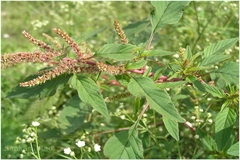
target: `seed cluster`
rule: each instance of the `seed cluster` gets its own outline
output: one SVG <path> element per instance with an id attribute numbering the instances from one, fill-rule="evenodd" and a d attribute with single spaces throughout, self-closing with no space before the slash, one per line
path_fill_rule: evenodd
<path id="1" fill-rule="evenodd" d="M 28 39 L 34 44 L 38 45 L 41 48 L 45 51 L 26 52 L 22 52 L 7 54 L 1 56 L 1 60 L 2 68 L 5 68 L 17 64 L 25 62 L 34 62 L 47 63 L 51 68 L 41 71 L 37 72 L 38 77 L 26 82 L 20 83 L 20 86 L 25 87 L 38 85 L 44 83 L 48 80 L 52 79 L 63 74 L 78 73 L 95 73 L 101 71 L 107 72 L 107 73 L 115 75 L 121 74 L 125 72 L 124 66 L 115 66 L 93 61 L 91 51 L 87 50 L 86 44 L 84 45 L 86 49 L 86 53 L 84 54 L 82 53 L 80 48 L 76 42 L 72 39 L 65 33 L 59 29 L 54 28 L 53 30 L 65 40 L 73 50 L 76 54 L 77 58 L 67 58 L 62 49 L 60 45 L 51 37 L 43 33 L 44 38 L 45 37 L 53 43 L 57 49 L 57 51 L 49 45 L 35 38 L 25 31 L 22 32 L 24 36 Z M 116 28 L 120 31 L 119 27 Z"/>
<path id="2" fill-rule="evenodd" d="M 99 62 L 96 63 L 99 70 L 110 74 L 116 75 L 123 74 L 125 71 L 124 67 L 120 66 L 117 66 L 109 65 Z"/>
<path id="3" fill-rule="evenodd" d="M 128 44 L 128 40 L 125 34 L 118 21 L 116 19 L 114 22 L 115 29 L 117 33 L 121 39 L 122 44 Z"/>
<path id="4" fill-rule="evenodd" d="M 64 32 L 59 29 L 53 28 L 54 31 L 58 34 L 64 39 L 65 39 L 65 40 L 69 45 L 69 46 L 73 48 L 73 50 L 77 55 L 78 57 L 82 57 L 83 53 L 82 53 L 80 48 L 76 42 L 72 39 Z"/>

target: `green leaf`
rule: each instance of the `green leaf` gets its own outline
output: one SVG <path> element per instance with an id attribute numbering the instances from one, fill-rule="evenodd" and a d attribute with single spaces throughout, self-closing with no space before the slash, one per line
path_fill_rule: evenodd
<path id="1" fill-rule="evenodd" d="M 210 56 L 203 58 L 200 64 L 198 65 L 203 66 L 209 66 L 218 62 L 220 62 L 230 58 L 230 56 L 228 55 L 210 55 Z"/>
<path id="2" fill-rule="evenodd" d="M 220 68 L 212 72 L 210 75 L 212 79 L 220 78 L 221 79 L 228 83 L 232 83 L 236 85 L 238 85 L 239 81 L 239 64 L 235 62 L 229 62 L 227 63 L 226 63 Z"/>
<path id="3" fill-rule="evenodd" d="M 175 52 L 160 50 L 146 50 L 148 51 L 144 51 L 143 54 L 142 52 L 140 56 L 142 57 L 155 56 L 159 56 L 159 57 L 171 55 L 175 54 Z"/>
<path id="4" fill-rule="evenodd" d="M 125 61 L 133 59 L 136 56 L 134 55 L 136 48 L 137 50 L 137 46 L 130 44 L 117 44 L 113 43 L 115 44 L 107 44 L 105 45 L 96 52 L 97 53 L 93 55 L 96 57 L 99 57 L 112 59 L 118 61 Z"/>
<path id="5" fill-rule="evenodd" d="M 205 148 L 210 151 L 215 151 L 217 147 L 216 143 L 213 139 L 213 138 L 209 136 L 206 132 L 204 132 L 201 128 L 197 127 L 196 132 L 199 136 L 200 140 L 200 141 L 204 147 Z"/>
<path id="6" fill-rule="evenodd" d="M 154 83 L 150 78 L 144 77 L 140 77 L 136 78 L 133 78 L 131 79 L 129 84 L 128 85 L 128 89 L 130 93 L 137 97 L 140 96 L 145 96 L 151 107 L 164 116 L 165 116 L 170 119 L 179 122 L 185 122 L 185 121 L 178 112 L 176 108 L 174 106 L 171 100 L 171 99 L 167 93 L 167 92 L 156 87 Z"/>
<path id="7" fill-rule="evenodd" d="M 120 84 L 124 86 L 127 86 L 130 80 L 130 77 L 126 74 L 122 74 L 120 75 L 116 75 L 115 77 Z"/>
<path id="8" fill-rule="evenodd" d="M 221 98 L 226 97 L 226 95 L 223 90 L 215 86 L 212 86 L 207 84 L 203 84 L 203 85 L 205 88 L 207 92 L 211 94 L 215 97 Z"/>
<path id="9" fill-rule="evenodd" d="M 158 30 L 162 29 L 165 25 L 169 24 L 173 24 L 178 22 L 182 16 L 184 7 L 190 3 L 187 1 L 153 1 L 151 2 L 155 9 L 151 14 L 151 19 L 152 29 L 152 33 L 155 34 Z"/>
<path id="10" fill-rule="evenodd" d="M 101 94 L 100 91 L 99 87 L 96 84 L 92 79 L 87 77 L 78 75 L 79 76 L 75 75 L 71 78 L 71 82 L 72 87 L 78 91 L 78 94 L 81 100 L 84 102 L 89 104 L 100 113 L 106 117 L 108 119 L 110 118 L 108 112 L 107 107 Z"/>
<path id="11" fill-rule="evenodd" d="M 169 133 L 175 140 L 179 141 L 179 133 L 178 122 L 174 120 L 168 119 L 167 117 L 163 116 L 163 121 L 166 128 Z"/>
<path id="12" fill-rule="evenodd" d="M 139 21 L 135 23 L 127 25 L 127 26 L 123 28 L 125 34 L 127 38 L 128 38 L 134 34 L 136 34 L 140 32 L 146 28 L 149 24 L 149 21 L 147 20 L 142 20 L 144 21 Z"/>
<path id="13" fill-rule="evenodd" d="M 42 84 L 31 87 L 20 87 L 20 85 L 16 86 L 11 93 L 8 94 L 6 98 L 21 98 L 25 99 L 34 98 L 40 98 L 40 99 L 51 96 L 55 94 L 58 87 L 68 82 L 68 81 L 71 76 L 72 75 L 61 75 L 51 80 L 49 80 Z M 37 75 L 31 75 L 24 80 L 24 82 L 31 80 L 38 77 Z"/>
<path id="14" fill-rule="evenodd" d="M 161 89 L 170 88 L 178 87 L 183 85 L 187 83 L 187 81 L 179 81 L 175 82 L 171 82 L 157 83 L 156 86 Z"/>
<path id="15" fill-rule="evenodd" d="M 187 81 L 192 82 L 195 88 L 202 92 L 206 92 L 205 88 L 202 83 L 201 83 L 197 77 L 193 76 L 188 76 L 186 79 Z"/>
<path id="16" fill-rule="evenodd" d="M 231 135 L 234 124 L 236 121 L 237 116 L 233 109 L 229 108 L 225 108 L 217 114 L 215 122 L 215 133 L 216 141 L 218 148 L 219 151 L 226 150 L 228 149 L 226 144 L 227 144 L 231 137 Z"/>
<path id="17" fill-rule="evenodd" d="M 230 147 L 227 151 L 227 154 L 234 156 L 239 156 L 239 142 L 236 143 Z"/>
<path id="18" fill-rule="evenodd" d="M 127 70 L 131 70 L 140 68 L 144 66 L 145 64 L 146 66 L 147 61 L 143 59 L 140 60 L 136 62 L 127 64 L 126 69 Z"/>
<path id="19" fill-rule="evenodd" d="M 129 131 L 123 131 L 119 133 L 118 133 L 109 139 L 108 140 L 105 145 L 104 148 L 104 155 L 110 158 L 111 159 L 143 159 L 143 149 L 141 140 L 138 138 L 138 134 L 136 130 L 137 129 L 131 129 L 131 127 Z"/>
<path id="20" fill-rule="evenodd" d="M 167 67 L 162 67 L 158 69 L 154 74 L 153 80 L 155 81 L 159 79 L 161 76 L 163 72 L 166 68 Z"/>
<path id="21" fill-rule="evenodd" d="M 108 28 L 106 27 L 102 27 L 104 28 L 97 29 L 92 31 L 84 32 L 82 36 L 84 39 L 85 40 L 86 40 L 92 37 L 97 35 L 97 34 L 102 32 Z"/>
<path id="22" fill-rule="evenodd" d="M 234 38 L 218 41 L 220 42 L 214 43 L 204 49 L 203 58 L 205 57 L 209 57 L 208 56 L 216 54 L 217 55 L 222 54 L 225 50 L 230 48 L 231 47 L 237 42 L 239 38 L 237 37 L 238 38 Z"/>
<path id="23" fill-rule="evenodd" d="M 152 67 L 148 67 L 146 71 L 145 71 L 143 75 L 144 77 L 148 77 L 152 70 Z"/>
<path id="24" fill-rule="evenodd" d="M 191 62 L 192 58 L 192 54 L 191 50 L 189 46 L 187 46 L 184 54 L 184 58 L 190 60 Z"/>
<path id="25" fill-rule="evenodd" d="M 64 135 L 70 134 L 79 128 L 84 124 L 84 121 L 85 117 L 91 113 L 91 107 L 85 103 L 80 100 L 78 96 L 75 96 L 68 100 L 64 108 L 61 112 L 59 118 L 58 117 L 59 125 L 60 129 L 62 130 Z"/>

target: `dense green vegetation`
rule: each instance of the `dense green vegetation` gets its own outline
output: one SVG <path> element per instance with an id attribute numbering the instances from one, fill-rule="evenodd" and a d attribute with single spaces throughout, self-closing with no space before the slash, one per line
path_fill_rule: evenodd
<path id="1" fill-rule="evenodd" d="M 103 151 L 103 147 L 109 138 L 115 134 L 128 129 L 135 122 L 145 103 L 146 99 L 138 99 L 130 95 L 123 99 L 118 99 L 108 102 L 107 105 L 111 118 L 110 122 L 97 112 L 90 111 L 83 129 L 79 128 L 71 134 L 61 135 L 60 130 L 55 130 L 58 125 L 57 120 L 65 105 L 74 105 L 74 98 L 71 102 L 67 101 L 78 94 L 67 85 L 61 86 L 58 92 L 50 98 L 37 99 L 5 98 L 14 88 L 28 76 L 44 68 L 45 64 L 24 63 L 2 70 L 1 74 L 2 125 L 1 154 L 2 158 L 33 158 L 29 143 L 19 144 L 15 143 L 17 137 L 23 137 L 24 123 L 28 126 L 34 121 L 40 121 L 39 131 L 45 131 L 45 129 L 54 128 L 47 134 L 39 134 L 39 146 L 42 147 L 41 158 L 62 158 L 71 155 L 66 155 L 63 150 L 68 147 L 75 152 L 76 158 L 107 158 Z M 24 30 L 28 32 L 33 36 L 45 42 L 46 40 L 41 33 L 46 33 L 61 42 L 62 48 L 67 50 L 67 45 L 51 28 L 59 28 L 77 41 L 81 35 L 89 35 L 95 31 L 99 31 L 99 33 L 86 39 L 86 44 L 92 52 L 97 52 L 105 43 L 121 42 L 114 29 L 114 20 L 118 20 L 123 29 L 130 24 L 142 21 L 149 21 L 149 24 L 130 40 L 137 45 L 147 43 L 151 33 L 150 13 L 154 8 L 150 2 L 39 2 L 10 2 L 1 2 L 2 29 L 1 36 L 1 53 L 4 54 L 22 51 L 35 51 L 39 48 L 31 43 L 20 33 Z M 142 140 L 144 151 L 144 158 L 238 158 L 224 151 L 218 151 L 213 147 L 209 149 L 206 144 L 213 143 L 209 137 L 214 137 L 216 117 L 226 99 L 209 94 L 204 94 L 193 88 L 183 87 L 178 86 L 166 88 L 158 85 L 166 90 L 171 97 L 172 101 L 182 116 L 195 127 L 199 127 L 198 134 L 188 126 L 179 122 L 179 142 L 174 139 L 165 128 L 161 115 L 150 108 L 145 112 L 140 122 L 139 133 L 138 137 Z M 239 37 L 239 2 L 191 2 L 184 10 L 183 16 L 178 23 L 166 26 L 156 33 L 151 44 L 151 48 L 175 52 L 177 54 L 161 57 L 155 57 L 148 59 L 150 65 L 155 65 L 154 61 L 164 64 L 179 61 L 179 47 L 185 48 L 189 46 L 193 54 L 202 51 L 211 44 L 222 40 Z M 221 67 L 232 62 L 239 62 L 239 47 L 237 42 L 224 53 L 230 56 L 226 60 L 213 64 L 210 71 Z M 219 81 L 214 83 L 232 96 L 236 96 L 229 108 L 235 111 L 232 115 L 238 115 L 238 84 L 225 85 Z M 103 78 L 98 82 L 101 87 L 103 97 L 110 97 L 119 93 L 124 93 L 127 88 L 109 85 Z M 239 134 L 238 119 L 233 128 L 230 146 L 238 141 Z M 86 142 L 86 146 L 79 149 L 75 143 L 76 138 Z M 207 71 L 203 71 L 206 76 L 202 77 L 205 82 L 212 81 Z M 94 152 L 94 144 L 98 144 L 102 147 L 100 152 Z M 210 140 L 204 144 L 201 135 L 206 134 Z M 174 71 L 166 70 L 164 74 L 171 76 Z M 171 65 L 173 70 L 177 66 Z M 156 72 L 156 65 L 152 71 Z M 110 76 L 109 81 L 115 79 Z M 73 123 L 77 125 L 78 121 Z"/>

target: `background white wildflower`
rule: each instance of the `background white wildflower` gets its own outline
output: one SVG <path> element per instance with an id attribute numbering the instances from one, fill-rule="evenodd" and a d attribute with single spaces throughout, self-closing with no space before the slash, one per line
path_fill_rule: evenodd
<path id="1" fill-rule="evenodd" d="M 70 154 L 71 153 L 71 149 L 68 147 L 69 148 L 65 148 L 64 151 L 65 154 Z"/>
<path id="2" fill-rule="evenodd" d="M 76 143 L 76 144 L 79 148 L 85 146 L 85 142 L 83 141 L 78 140 Z"/>
<path id="3" fill-rule="evenodd" d="M 97 144 L 95 144 L 94 147 L 95 152 L 101 151 L 101 146 Z"/>
<path id="4" fill-rule="evenodd" d="M 40 123 L 35 121 L 33 121 L 32 124 L 32 126 L 36 127 L 40 125 Z"/>

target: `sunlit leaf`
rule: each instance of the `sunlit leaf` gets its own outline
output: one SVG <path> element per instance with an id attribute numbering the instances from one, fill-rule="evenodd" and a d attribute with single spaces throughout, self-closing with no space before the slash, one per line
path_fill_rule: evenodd
<path id="1" fill-rule="evenodd" d="M 136 62 L 128 63 L 126 67 L 127 70 L 138 69 L 144 66 L 147 62 L 146 60 L 142 59 Z"/>
<path id="2" fill-rule="evenodd" d="M 212 44 L 204 49 L 204 52 L 202 56 L 204 57 L 208 57 L 208 56 L 216 54 L 217 55 L 222 54 L 225 50 L 230 48 L 231 47 L 237 42 L 239 38 L 232 38 L 230 39 L 222 40 L 218 42 Z"/>
<path id="3" fill-rule="evenodd" d="M 234 124 L 236 121 L 237 116 L 234 110 L 230 108 L 224 108 L 223 110 L 218 113 L 215 122 L 215 135 L 218 148 L 220 151 L 228 149 L 226 145 L 228 142 L 230 140 L 232 131 Z"/>
<path id="4" fill-rule="evenodd" d="M 78 75 L 79 76 L 75 75 L 71 78 L 71 86 L 78 91 L 78 94 L 81 100 L 84 102 L 89 104 L 100 113 L 106 117 L 108 119 L 110 118 L 108 112 L 107 107 L 101 94 L 100 91 L 99 87 L 96 84 L 92 79 L 87 77 Z"/>
<path id="5" fill-rule="evenodd" d="M 81 101 L 78 96 L 75 96 L 73 97 L 67 101 L 64 108 L 61 112 L 59 118 L 58 116 L 59 126 L 61 130 L 62 130 L 64 134 L 69 134 L 73 132 L 79 128 L 84 122 L 85 117 L 89 114 L 91 113 L 91 106 Z"/>
<path id="6" fill-rule="evenodd" d="M 137 129 L 131 129 L 131 127 L 129 131 L 121 131 L 121 132 L 116 134 L 109 139 L 108 140 L 105 144 L 104 149 L 104 155 L 110 158 L 111 159 L 143 159 L 143 148 L 141 140 L 138 138 L 138 134 L 136 130 Z"/>
<path id="7" fill-rule="evenodd" d="M 155 9 L 156 10 L 152 11 L 151 15 L 152 33 L 155 34 L 158 30 L 162 29 L 165 25 L 169 24 L 173 24 L 178 22 L 182 16 L 184 7 L 189 4 L 189 1 L 153 1 L 151 2 Z"/>
<path id="8" fill-rule="evenodd" d="M 239 63 L 233 62 L 230 62 L 226 63 L 220 68 L 214 71 L 210 74 L 211 78 L 214 79 L 218 78 L 223 80 L 228 83 L 232 83 L 236 85 L 238 85 L 239 81 Z"/>
<path id="9" fill-rule="evenodd" d="M 234 156 L 239 156 L 239 142 L 236 143 L 230 147 L 227 151 L 228 154 Z"/>
<path id="10" fill-rule="evenodd" d="M 203 58 L 199 65 L 202 66 L 209 66 L 218 62 L 221 62 L 230 58 L 230 56 L 228 55 L 210 55 L 210 56 Z"/>
<path id="11" fill-rule="evenodd" d="M 206 92 L 205 88 L 198 78 L 194 76 L 188 76 L 186 79 L 187 81 L 192 82 L 195 88 L 202 92 Z"/>
<path id="12" fill-rule="evenodd" d="M 124 61 L 133 59 L 135 56 L 134 54 L 137 47 L 137 46 L 130 44 L 117 44 L 113 43 L 115 44 L 107 44 L 105 45 L 96 52 L 97 53 L 93 55 L 96 57 L 99 57 L 112 59 L 118 61 Z"/>
<path id="13" fill-rule="evenodd" d="M 211 94 L 215 97 L 217 97 L 221 98 L 226 97 L 226 95 L 223 90 L 215 86 L 207 85 L 209 84 L 205 84 L 202 86 L 204 86 L 207 92 Z"/>
<path id="14" fill-rule="evenodd" d="M 217 147 L 216 143 L 213 139 L 213 138 L 209 136 L 206 132 L 204 132 L 201 128 L 197 127 L 196 132 L 199 136 L 200 140 L 200 141 L 205 148 L 210 151 L 215 151 Z"/>
<path id="15" fill-rule="evenodd" d="M 156 84 L 157 87 L 162 89 L 166 88 L 170 88 L 177 87 L 181 86 L 187 83 L 187 81 L 179 81 L 175 82 L 168 82 L 160 83 Z"/>
<path id="16" fill-rule="evenodd" d="M 163 121 L 166 128 L 169 133 L 175 140 L 179 141 L 179 133 L 178 122 L 174 120 L 168 119 L 167 117 L 163 116 Z"/>
<path id="17" fill-rule="evenodd" d="M 150 79 L 146 77 L 140 77 L 136 78 L 132 78 L 129 83 L 128 88 L 129 92 L 133 94 L 133 95 L 137 97 L 141 96 L 145 96 L 151 107 L 164 116 L 172 120 L 174 120 L 178 122 L 185 122 L 185 121 L 178 112 L 176 108 L 174 106 L 169 96 L 166 91 L 160 89 L 155 86 L 154 82 Z"/>

